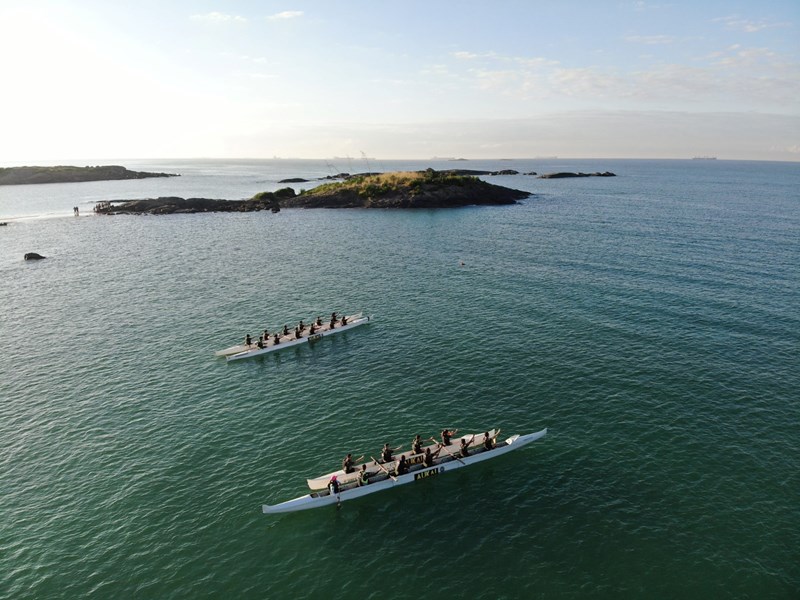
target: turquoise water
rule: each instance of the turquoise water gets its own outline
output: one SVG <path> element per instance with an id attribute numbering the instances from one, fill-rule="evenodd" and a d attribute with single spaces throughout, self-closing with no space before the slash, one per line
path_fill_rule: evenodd
<path id="1" fill-rule="evenodd" d="M 278 178 L 330 174 L 325 161 L 125 161 L 127 167 L 182 172 L 180 179 L 0 188 L 0 273 L 0 491 L 0 598 L 291 598 L 323 595 L 334 598 L 796 598 L 800 593 L 800 360 L 800 164 L 714 161 L 471 161 L 458 167 L 617 172 L 619 177 L 555 180 L 516 176 L 486 179 L 536 194 L 517 206 L 424 211 L 290 210 L 272 213 L 89 217 L 93 200 L 169 194 L 236 198 L 279 187 Z M 498 426 L 508 435 L 550 428 L 546 438 L 499 459 L 332 508 L 280 516 L 261 515 L 260 506 L 305 494 L 305 478 L 335 469 L 346 452 L 374 454 L 385 441 L 408 444 L 415 433 L 433 435 L 446 425 L 470 432 Z M 212 354 L 251 333 L 334 311 L 374 313 L 375 323 L 301 348 L 227 365 Z M 431 164 L 386 162 L 381 169 L 425 167 Z M 31 250 L 49 257 L 35 264 L 21 260 Z M 65 218 L 76 204 L 86 216 Z"/>

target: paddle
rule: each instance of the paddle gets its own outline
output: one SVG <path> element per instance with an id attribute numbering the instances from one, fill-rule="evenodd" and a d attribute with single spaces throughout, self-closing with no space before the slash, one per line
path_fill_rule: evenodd
<path id="1" fill-rule="evenodd" d="M 446 453 L 459 462 L 463 465 L 467 464 L 465 463 L 458 457 L 449 451 L 446 446 L 443 445 L 439 447 L 444 450 Z"/>
<path id="2" fill-rule="evenodd" d="M 372 459 L 379 467 L 381 469 L 391 478 L 396 482 L 397 478 L 390 473 L 383 465 L 377 462 L 374 458 L 375 457 L 371 457 Z"/>

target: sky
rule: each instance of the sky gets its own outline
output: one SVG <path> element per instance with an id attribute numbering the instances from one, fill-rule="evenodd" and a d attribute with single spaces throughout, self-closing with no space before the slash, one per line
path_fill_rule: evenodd
<path id="1" fill-rule="evenodd" d="M 75 158 L 314 158 L 370 156 L 382 159 L 473 158 L 685 158 L 714 155 L 722 159 L 800 161 L 800 0 L 511 1 L 431 0 L 382 1 L 162 0 L 0 0 L 0 164 Z"/>

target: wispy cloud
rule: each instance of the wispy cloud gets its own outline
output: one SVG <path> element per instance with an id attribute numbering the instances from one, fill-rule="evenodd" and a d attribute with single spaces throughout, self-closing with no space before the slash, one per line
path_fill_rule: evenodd
<path id="1" fill-rule="evenodd" d="M 662 35 L 652 35 L 650 36 L 635 35 L 631 36 L 628 36 L 623 39 L 627 42 L 649 45 L 660 45 L 673 44 L 675 40 L 674 36 Z"/>
<path id="2" fill-rule="evenodd" d="M 241 16 L 222 13 L 214 11 L 209 13 L 192 15 L 190 17 L 191 20 L 213 23 L 226 23 L 233 22 L 242 23 L 247 22 L 247 19 Z"/>
<path id="3" fill-rule="evenodd" d="M 257 56 L 257 57 L 244 54 L 240 54 L 226 51 L 219 54 L 226 58 L 244 63 L 259 64 L 266 64 L 269 62 L 267 58 L 263 56 Z"/>
<path id="4" fill-rule="evenodd" d="M 302 11 L 281 11 L 283 12 L 276 13 L 267 17 L 268 20 L 285 20 L 297 18 L 302 17 L 305 13 Z"/>
<path id="5" fill-rule="evenodd" d="M 789 27 L 791 25 L 786 22 L 779 22 L 769 21 L 765 19 L 755 20 L 745 19 L 736 15 L 731 15 L 712 19 L 712 23 L 722 23 L 728 29 L 740 31 L 747 33 L 754 33 L 765 29 Z"/>
<path id="6" fill-rule="evenodd" d="M 555 66 L 560 63 L 557 61 L 540 57 L 528 57 L 498 54 L 497 52 L 492 52 L 478 53 L 467 51 L 456 51 L 449 54 L 457 60 L 472 61 L 484 60 L 484 62 L 511 63 L 515 63 L 525 68 L 537 68 Z"/>
<path id="7" fill-rule="evenodd" d="M 684 107 L 694 102 L 704 102 L 709 106 L 721 101 L 738 106 L 761 104 L 783 110 L 796 104 L 796 97 L 800 97 L 800 70 L 792 57 L 781 55 L 767 48 L 733 45 L 719 52 L 711 53 L 689 64 L 674 64 L 658 62 L 633 70 L 592 65 L 568 66 L 548 58 L 476 53 L 467 51 L 451 52 L 450 76 L 475 89 L 517 102 L 543 101 L 554 104 L 566 100 L 584 106 L 596 101 L 604 106 L 617 102 L 623 105 L 667 106 Z M 641 37 L 632 41 L 648 42 Z"/>
<path id="8" fill-rule="evenodd" d="M 778 55 L 774 52 L 766 48 L 747 48 L 736 44 L 728 48 L 726 52 L 719 53 L 716 64 L 725 67 L 751 67 L 757 64 L 765 64 L 771 67 L 777 66 Z"/>
<path id="9" fill-rule="evenodd" d="M 476 53 L 468 51 L 456 51 L 449 54 L 458 60 L 476 60 L 480 59 L 503 60 L 507 60 L 513 58 L 500 55 L 495 52 Z"/>

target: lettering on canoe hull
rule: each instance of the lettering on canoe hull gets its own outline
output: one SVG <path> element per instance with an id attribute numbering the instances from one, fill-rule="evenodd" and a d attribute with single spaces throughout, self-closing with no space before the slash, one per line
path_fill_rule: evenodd
<path id="1" fill-rule="evenodd" d="M 445 471 L 445 466 L 441 466 L 437 469 L 433 469 L 429 471 L 417 473 L 415 474 L 414 479 L 415 481 L 419 479 L 425 478 L 437 475 Z"/>
<path id="2" fill-rule="evenodd" d="M 309 343 L 310 342 L 315 341 L 321 339 L 323 336 L 323 334 L 319 333 L 321 334 L 317 334 L 311 335 L 307 338 Z"/>

